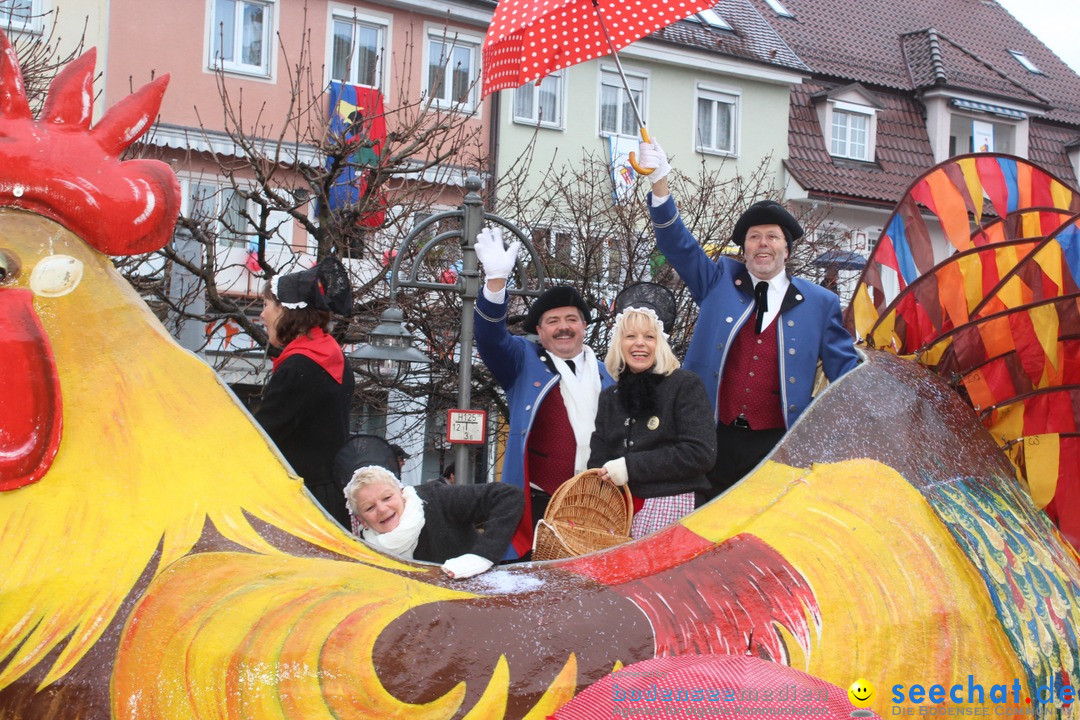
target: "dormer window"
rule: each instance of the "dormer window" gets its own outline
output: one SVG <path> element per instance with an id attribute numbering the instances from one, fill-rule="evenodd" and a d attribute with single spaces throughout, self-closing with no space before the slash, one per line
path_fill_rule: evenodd
<path id="1" fill-rule="evenodd" d="M 715 10 L 707 9 L 693 15 L 689 16 L 685 19 L 694 22 L 698 22 L 714 28 L 730 31 L 734 30 Z"/>
<path id="2" fill-rule="evenodd" d="M 847 86 L 818 93 L 813 96 L 825 146 L 832 157 L 863 162 L 874 162 L 876 153 L 877 116 L 882 107 L 873 94 L 857 83 Z"/>
<path id="3" fill-rule="evenodd" d="M 770 8 L 779 15 L 785 17 L 795 17 L 779 0 L 764 0 Z"/>
<path id="4" fill-rule="evenodd" d="M 1034 64 L 1022 51 L 1014 50 L 1008 50 L 1009 54 L 1013 56 L 1025 69 L 1034 74 L 1043 74 L 1039 67 Z"/>
<path id="5" fill-rule="evenodd" d="M 976 101 L 954 98 L 948 103 L 953 110 L 950 120 L 949 156 L 974 152 L 999 152 L 1013 154 L 1023 154 L 1017 146 L 1018 125 L 1027 119 L 1026 114 L 1015 109 Z"/>

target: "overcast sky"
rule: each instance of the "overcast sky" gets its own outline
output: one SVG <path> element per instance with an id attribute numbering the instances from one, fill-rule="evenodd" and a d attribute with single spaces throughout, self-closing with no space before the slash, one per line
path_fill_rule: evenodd
<path id="1" fill-rule="evenodd" d="M 997 0 L 1004 8 L 1024 25 L 1073 69 L 1080 74 L 1080 0 Z"/>

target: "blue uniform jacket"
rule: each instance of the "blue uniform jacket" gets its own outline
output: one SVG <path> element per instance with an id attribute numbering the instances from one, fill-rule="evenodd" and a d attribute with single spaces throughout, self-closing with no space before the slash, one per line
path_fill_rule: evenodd
<path id="1" fill-rule="evenodd" d="M 719 380 L 727 359 L 728 351 L 738 332 L 752 315 L 754 310 L 753 281 L 743 264 L 731 258 L 710 259 L 680 219 L 673 197 L 658 207 L 649 206 L 659 249 L 677 272 L 701 309 L 683 367 L 697 373 L 703 380 L 712 403 L 716 422 Z M 786 426 L 790 427 L 810 403 L 818 360 L 822 361 L 826 376 L 833 381 L 856 366 L 859 360 L 851 335 L 843 326 L 838 298 L 834 293 L 812 282 L 793 277 L 774 324 L 778 341 L 780 386 Z"/>
<path id="2" fill-rule="evenodd" d="M 541 346 L 522 337 L 511 335 L 506 326 L 508 302 L 497 304 L 490 301 L 481 293 L 475 304 L 475 336 L 476 346 L 482 360 L 506 393 L 510 417 L 510 425 L 503 464 L 502 481 L 524 490 L 528 499 L 528 492 L 524 485 L 525 448 L 539 406 L 548 393 L 559 381 L 559 375 L 546 359 Z M 598 362 L 602 388 L 614 383 L 603 363 Z"/>

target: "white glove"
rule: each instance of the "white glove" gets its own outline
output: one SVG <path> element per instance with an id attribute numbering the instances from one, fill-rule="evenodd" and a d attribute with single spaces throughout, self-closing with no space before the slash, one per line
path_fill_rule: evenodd
<path id="1" fill-rule="evenodd" d="M 474 246 L 478 259 L 484 270 L 487 279 L 507 279 L 514 270 L 521 241 L 515 241 L 506 249 L 503 244 L 501 227 L 484 228 L 478 235 Z"/>
<path id="2" fill-rule="evenodd" d="M 642 168 L 654 168 L 653 172 L 645 177 L 652 184 L 667 176 L 671 170 L 667 155 L 661 147 L 657 140 L 653 139 L 650 143 L 640 142 L 639 147 L 637 161 Z"/>
<path id="3" fill-rule="evenodd" d="M 440 567 L 451 579 L 463 579 L 475 576 L 488 570 L 494 565 L 492 561 L 477 555 L 469 553 L 449 559 Z"/>
<path id="4" fill-rule="evenodd" d="M 602 467 L 607 471 L 609 477 L 616 486 L 624 486 L 628 481 L 628 474 L 625 457 L 621 457 L 607 462 Z"/>

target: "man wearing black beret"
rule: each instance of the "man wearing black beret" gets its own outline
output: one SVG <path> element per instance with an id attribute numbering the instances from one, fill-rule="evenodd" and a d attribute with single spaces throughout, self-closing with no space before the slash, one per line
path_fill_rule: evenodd
<path id="1" fill-rule="evenodd" d="M 859 363 L 852 337 L 843 326 L 838 296 L 814 283 L 787 275 L 785 266 L 791 247 L 804 233 L 796 219 L 776 201 L 766 200 L 752 204 L 737 221 L 731 238 L 743 251 L 744 263 L 723 256 L 713 262 L 681 221 L 666 179 L 671 167 L 665 153 L 655 141 L 639 144 L 640 165 L 656 169 L 647 177 L 653 188 L 647 200 L 659 248 L 687 286 L 701 310 L 683 367 L 700 375 L 713 402 L 717 433 L 718 459 L 709 477 L 713 489 L 698 501 L 705 501 L 723 492 L 756 466 L 770 451 L 810 403 L 819 359 L 829 380 L 834 381 Z"/>
<path id="2" fill-rule="evenodd" d="M 549 497 L 566 480 L 586 468 L 600 391 L 614 382 L 591 348 L 584 344 L 584 331 L 591 318 L 590 309 L 576 289 L 562 285 L 548 289 L 531 306 L 523 324 L 524 331 L 538 336 L 539 344 L 510 333 L 506 325 L 508 310 L 507 279 L 514 269 L 520 242 L 505 248 L 499 228 L 482 230 L 476 241 L 476 253 L 485 273 L 485 285 L 475 304 L 475 336 L 478 353 L 506 394 L 511 419 L 501 479 L 525 491 L 526 509 L 510 548 L 519 558 L 531 549 L 535 522 L 542 518 Z"/>

